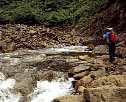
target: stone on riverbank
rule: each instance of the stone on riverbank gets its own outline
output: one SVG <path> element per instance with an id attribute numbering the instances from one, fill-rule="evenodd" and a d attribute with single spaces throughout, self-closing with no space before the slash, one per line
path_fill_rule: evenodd
<path id="1" fill-rule="evenodd" d="M 35 87 L 36 87 L 37 81 L 38 80 L 34 81 L 36 80 L 33 80 L 32 75 L 33 74 L 25 72 L 23 73 L 16 73 L 14 77 L 15 78 L 17 82 L 15 86 L 15 90 L 16 89 L 24 95 L 26 95 L 32 92 Z"/>
<path id="2" fill-rule="evenodd" d="M 77 66 L 72 68 L 69 72 L 68 74 L 70 77 L 79 73 L 83 73 L 82 72 L 90 70 L 90 66 L 83 64 L 81 64 Z M 84 76 L 82 74 L 79 76 Z M 75 75 L 75 77 L 76 77 L 76 76 Z"/>
<path id="3" fill-rule="evenodd" d="M 90 66 L 86 66 L 83 64 L 78 65 L 80 66 L 74 67 L 74 73 L 78 73 L 89 70 L 90 68 Z"/>
<path id="4" fill-rule="evenodd" d="M 83 55 L 85 56 L 79 56 L 79 59 L 84 60 L 88 62 L 91 62 L 91 58 L 87 55 Z"/>
<path id="5" fill-rule="evenodd" d="M 78 80 L 85 76 L 89 74 L 91 72 L 86 71 L 85 72 L 79 73 L 74 75 L 73 78 L 76 80 Z"/>
<path id="6" fill-rule="evenodd" d="M 83 87 L 87 88 L 91 87 L 91 83 L 95 80 L 99 79 L 99 78 L 104 76 L 105 74 L 105 68 L 103 67 L 99 69 L 100 70 L 89 72 L 91 73 L 87 76 L 85 76 L 79 80 L 75 83 L 75 90 L 78 90 L 79 86 L 83 86 Z"/>
<path id="7" fill-rule="evenodd" d="M 106 76 L 102 77 L 97 80 L 96 80 L 91 83 L 91 87 L 99 87 L 107 85 L 115 86 L 122 87 L 126 87 L 126 75 L 109 75 L 111 76 Z"/>
<path id="8" fill-rule="evenodd" d="M 122 87 L 108 86 L 103 86 L 105 87 L 91 88 L 84 89 L 84 94 L 83 92 L 84 98 L 85 101 L 83 102 L 125 102 L 126 98 L 126 87 Z"/>

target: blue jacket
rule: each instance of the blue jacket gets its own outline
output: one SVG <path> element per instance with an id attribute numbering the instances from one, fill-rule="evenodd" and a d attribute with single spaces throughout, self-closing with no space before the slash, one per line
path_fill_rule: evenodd
<path id="1" fill-rule="evenodd" d="M 104 41 L 105 40 L 108 38 L 110 38 L 110 32 L 107 32 L 103 37 Z"/>

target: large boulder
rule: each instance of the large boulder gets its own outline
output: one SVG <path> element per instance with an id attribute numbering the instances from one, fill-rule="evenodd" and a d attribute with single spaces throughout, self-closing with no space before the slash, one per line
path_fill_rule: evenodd
<path id="1" fill-rule="evenodd" d="M 16 82 L 15 89 L 22 93 L 22 95 L 26 95 L 31 93 L 36 86 L 37 84 L 37 80 L 34 79 L 32 75 L 33 74 L 29 72 L 26 72 L 22 73 L 16 73 L 14 77 L 15 78 L 17 83 Z"/>
<path id="2" fill-rule="evenodd" d="M 91 72 L 87 71 L 84 71 L 86 72 L 82 72 L 74 75 L 73 78 L 76 80 L 78 80 L 87 75 Z"/>
<path id="3" fill-rule="evenodd" d="M 22 79 L 19 83 L 19 80 L 16 84 L 15 89 L 16 89 L 24 95 L 30 94 L 33 90 L 33 88 L 34 88 L 32 84 L 33 82 L 32 78 L 26 78 Z"/>
<path id="4" fill-rule="evenodd" d="M 105 76 L 105 68 L 103 67 L 99 69 L 100 70 L 89 72 L 91 73 L 87 76 L 85 76 L 79 80 L 75 83 L 75 90 L 78 90 L 79 86 L 84 86 L 86 88 L 92 87 L 92 82 L 95 80 L 100 78 L 101 77 Z"/>
<path id="5" fill-rule="evenodd" d="M 81 95 L 84 91 L 86 88 L 82 86 L 78 86 L 80 87 L 77 89 L 77 92 Z"/>
<path id="6" fill-rule="evenodd" d="M 80 66 L 74 67 L 74 73 L 78 73 L 89 70 L 90 68 L 90 66 L 86 66 L 83 64 L 78 65 Z"/>
<path id="7" fill-rule="evenodd" d="M 106 76 L 102 77 L 97 80 L 96 80 L 91 83 L 91 87 L 100 87 L 106 85 L 113 85 L 111 86 L 115 85 L 119 87 L 126 87 L 126 75 L 109 75 L 111 76 Z"/>
<path id="8" fill-rule="evenodd" d="M 84 98 L 85 101 L 83 102 L 125 102 L 126 98 L 126 87 L 122 87 L 108 86 L 103 86 L 105 87 L 91 88 L 84 89 L 84 94 L 83 92 Z"/>
<path id="9" fill-rule="evenodd" d="M 79 76 L 83 76 L 83 73 L 81 72 L 89 71 L 89 72 L 92 71 L 97 71 L 97 70 L 102 68 L 103 66 L 104 65 L 94 64 L 87 65 L 83 64 L 81 64 L 77 66 L 72 68 L 69 72 L 69 75 L 73 76 L 74 74 L 76 77 L 76 74 L 78 74 L 77 77 L 80 73 L 82 74 Z"/>
<path id="10" fill-rule="evenodd" d="M 95 48 L 96 47 L 92 44 L 88 44 L 87 46 L 89 50 L 94 50 Z"/>
<path id="11" fill-rule="evenodd" d="M 72 68 L 69 72 L 68 74 L 70 77 L 78 73 L 84 72 L 85 71 L 89 71 L 90 70 L 90 66 L 86 66 L 85 64 L 81 64 L 77 66 Z"/>
<path id="12" fill-rule="evenodd" d="M 91 62 L 91 58 L 87 55 L 83 55 L 85 56 L 79 56 L 79 59 L 84 60 L 88 62 Z"/>
<path id="13" fill-rule="evenodd" d="M 116 47 L 116 52 L 115 50 L 116 55 L 121 56 L 125 56 L 126 54 L 126 47 Z"/>
<path id="14" fill-rule="evenodd" d="M 90 87 L 90 85 L 93 80 L 90 76 L 85 76 L 79 80 L 75 83 L 75 90 L 77 91 L 80 85 L 81 86 L 82 86 L 86 88 Z"/>

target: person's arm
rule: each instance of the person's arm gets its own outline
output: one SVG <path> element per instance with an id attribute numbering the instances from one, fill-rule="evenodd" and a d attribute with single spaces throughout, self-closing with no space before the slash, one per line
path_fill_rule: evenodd
<path id="1" fill-rule="evenodd" d="M 106 41 L 107 45 L 109 42 L 109 38 L 107 38 Z"/>
<path id="2" fill-rule="evenodd" d="M 107 32 L 104 37 L 106 41 L 106 44 L 109 44 L 110 41 L 109 40 L 110 36 L 110 32 Z"/>

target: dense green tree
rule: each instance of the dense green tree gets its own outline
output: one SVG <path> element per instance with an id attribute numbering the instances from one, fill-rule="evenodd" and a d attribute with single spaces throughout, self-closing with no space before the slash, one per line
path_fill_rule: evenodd
<path id="1" fill-rule="evenodd" d="M 11 23 L 15 23 L 17 20 L 21 20 L 23 24 L 26 20 L 24 19 L 27 18 L 28 20 L 29 15 L 34 16 L 35 21 L 38 23 L 44 24 L 47 25 L 61 24 L 65 23 L 72 24 L 74 25 L 79 24 L 83 21 L 88 21 L 88 18 L 93 15 L 99 12 L 100 12 L 105 9 L 111 4 L 110 0 L 0 0 L 0 6 L 1 4 L 0 13 L 0 18 L 7 20 Z"/>

